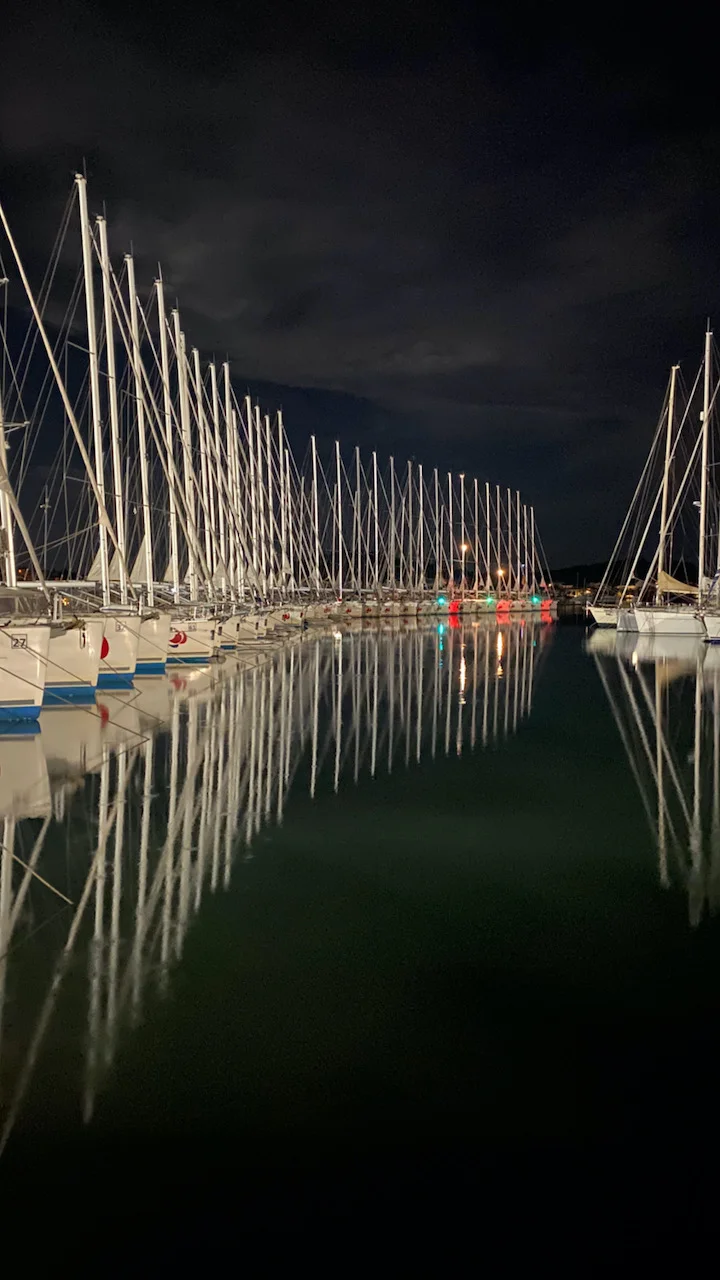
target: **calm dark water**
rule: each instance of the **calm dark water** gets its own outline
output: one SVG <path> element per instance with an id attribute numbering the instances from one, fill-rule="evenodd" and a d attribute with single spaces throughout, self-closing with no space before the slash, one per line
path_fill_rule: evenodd
<path id="1" fill-rule="evenodd" d="M 696 1234 L 706 1214 L 705 1160 L 715 1149 L 720 1031 L 720 922 L 713 917 L 718 868 L 719 691 L 711 653 L 616 653 L 612 636 L 587 646 L 581 626 L 482 627 L 301 638 L 255 666 L 255 658 L 173 682 L 150 681 L 137 699 L 103 698 L 99 714 L 50 712 L 37 739 L 0 743 L 4 824 L 0 1068 L 1 1178 L 20 1204 L 31 1200 L 64 1224 L 52 1247 L 74 1249 L 74 1234 L 105 1241 L 118 1264 L 151 1238 L 166 1258 L 239 1234 L 338 1225 L 366 1239 L 381 1222 L 413 1223 L 413 1244 L 422 1247 L 422 1220 L 460 1236 L 477 1222 L 541 1223 L 566 1237 L 600 1217 L 607 1233 L 657 1244 L 672 1225 Z"/>

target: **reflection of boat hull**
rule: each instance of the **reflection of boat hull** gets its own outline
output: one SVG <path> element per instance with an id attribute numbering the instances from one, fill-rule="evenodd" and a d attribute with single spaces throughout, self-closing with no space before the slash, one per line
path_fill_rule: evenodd
<path id="1" fill-rule="evenodd" d="M 78 619 L 76 625 L 53 630 L 50 641 L 45 677 L 44 706 L 65 706 L 69 703 L 94 703 L 98 680 L 105 626 L 105 620 L 97 616 Z"/>
<path id="2" fill-rule="evenodd" d="M 638 632 L 642 634 L 672 636 L 690 636 L 703 637 L 706 633 L 703 621 L 692 608 L 663 609 L 637 607 L 633 611 Z"/>
<path id="3" fill-rule="evenodd" d="M 26 626 L 7 626 L 0 629 L 0 721 L 14 721 L 19 722 L 37 719 L 42 704 L 51 631 L 50 626 L 36 623 Z"/>
<path id="4" fill-rule="evenodd" d="M 597 627 L 612 628 L 616 628 L 618 624 L 618 609 L 614 606 L 610 606 L 590 605 L 588 610 Z"/>
<path id="5" fill-rule="evenodd" d="M 166 675 L 159 676 L 148 676 L 139 683 L 134 693 L 134 705 L 140 718 L 142 730 L 151 730 L 167 722 L 171 716 L 171 697 L 170 682 Z"/>
<path id="6" fill-rule="evenodd" d="M 136 745 L 141 736 L 141 722 L 138 710 L 136 690 L 109 690 L 99 696 L 97 703 L 103 725 L 103 743 L 113 750 L 126 746 Z"/>
<path id="7" fill-rule="evenodd" d="M 595 628 L 588 634 L 585 645 L 585 652 L 595 654 L 615 654 L 618 641 L 618 636 L 615 628 L 606 627 Z M 622 635 L 620 641 L 621 645 L 624 638 Z"/>
<path id="8" fill-rule="evenodd" d="M 131 688 L 137 664 L 139 644 L 139 619 L 136 615 L 123 617 L 110 616 L 105 619 L 104 641 L 98 678 L 98 688 Z"/>
<path id="9" fill-rule="evenodd" d="M 47 817 L 51 811 L 51 799 L 47 764 L 40 732 L 3 739 L 0 728 L 0 816 L 13 816 L 17 818 Z"/>
<path id="10" fill-rule="evenodd" d="M 704 660 L 705 648 L 700 637 L 687 635 L 680 635 L 627 633 L 613 638 L 616 642 L 615 651 L 619 657 L 633 665 L 650 663 L 655 664 L 668 663 L 679 664 L 688 671 L 695 671 L 699 661 Z M 608 638 L 609 633 L 605 632 L 603 637 Z"/>
<path id="11" fill-rule="evenodd" d="M 99 763 L 102 751 L 102 716 L 94 712 L 90 713 L 77 706 L 58 707 L 51 710 L 44 709 L 40 719 L 41 737 L 51 783 L 67 782 L 70 778 L 75 782 Z"/>

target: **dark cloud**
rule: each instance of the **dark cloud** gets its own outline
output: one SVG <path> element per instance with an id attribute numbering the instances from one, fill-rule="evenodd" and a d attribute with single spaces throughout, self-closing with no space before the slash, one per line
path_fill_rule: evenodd
<path id="1" fill-rule="evenodd" d="M 533 25 L 515 40 L 497 10 L 479 39 L 470 12 L 417 25 L 410 5 L 298 21 L 296 9 L 223 25 L 217 11 L 167 10 L 133 5 L 120 9 L 69 7 L 43 18 L 20 16 L 6 43 L 0 97 L 6 203 L 28 252 L 47 250 L 75 167 L 86 159 L 95 207 L 106 201 L 115 251 L 134 245 L 141 279 L 150 285 L 157 261 L 180 304 L 189 338 L 207 352 L 229 353 L 239 380 L 294 409 L 296 438 L 309 429 L 370 448 L 410 452 L 429 465 L 457 466 L 523 489 L 534 500 L 554 558 L 601 557 L 611 544 L 653 424 L 670 361 L 699 352 L 704 317 L 714 304 L 718 251 L 708 234 L 717 205 L 717 137 L 701 125 L 677 72 L 663 87 L 664 50 L 651 65 L 627 65 L 569 29 L 561 41 Z M 675 113 L 667 111 L 671 89 L 682 99 Z"/>

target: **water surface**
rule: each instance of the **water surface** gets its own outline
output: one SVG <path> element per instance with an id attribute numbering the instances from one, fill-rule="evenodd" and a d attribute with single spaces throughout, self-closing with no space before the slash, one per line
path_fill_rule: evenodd
<path id="1" fill-rule="evenodd" d="M 453 1181 L 494 1187 L 523 1171 L 531 1180 L 582 1167 L 586 1187 L 670 1149 L 694 1150 L 712 1139 L 717 1066 L 720 935 L 713 913 L 720 891 L 720 692 L 714 650 L 640 652 L 578 627 L 531 624 L 499 627 L 484 620 L 472 627 L 302 635 L 212 669 L 143 682 L 136 695 L 100 698 L 97 709 L 44 712 L 39 736 L 0 741 L 0 809 L 5 816 L 0 907 L 0 1172 L 16 1190 L 51 1183 L 51 1203 L 82 1200 L 90 1230 L 110 1221 L 132 1231 L 179 1203 L 214 1204 L 222 1221 L 240 1223 L 307 1220 L 322 1202 L 331 1218 L 361 1204 L 438 1202 Z"/>

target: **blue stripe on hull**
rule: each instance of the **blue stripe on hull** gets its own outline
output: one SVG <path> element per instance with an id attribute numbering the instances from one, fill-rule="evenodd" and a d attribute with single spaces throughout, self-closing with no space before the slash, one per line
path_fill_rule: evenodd
<path id="1" fill-rule="evenodd" d="M 132 688 L 133 678 L 133 673 L 100 672 L 98 679 L 98 689 L 128 689 Z"/>
<path id="2" fill-rule="evenodd" d="M 94 703 L 96 690 L 94 686 L 78 685 L 54 685 L 45 687 L 43 698 L 43 706 L 67 706 L 69 702 L 74 705 L 86 705 Z"/>
<path id="3" fill-rule="evenodd" d="M 0 704 L 0 735 L 31 733 L 39 732 L 39 726 L 37 722 L 41 709 L 39 705 L 11 706 Z"/>
<path id="4" fill-rule="evenodd" d="M 173 655 L 170 655 L 167 660 L 168 665 L 207 665 L 211 663 L 213 659 L 213 655 L 209 654 L 205 656 L 181 657 Z"/>
<path id="5" fill-rule="evenodd" d="M 136 676 L 153 675 L 163 674 L 165 670 L 165 661 L 160 661 L 156 662 L 152 661 L 137 662 L 135 673 Z"/>

